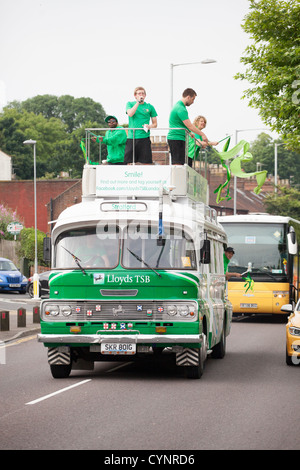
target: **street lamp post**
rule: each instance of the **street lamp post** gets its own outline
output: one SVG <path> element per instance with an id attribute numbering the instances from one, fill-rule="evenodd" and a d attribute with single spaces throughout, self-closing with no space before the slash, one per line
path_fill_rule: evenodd
<path id="1" fill-rule="evenodd" d="M 174 67 L 181 66 L 199 64 L 205 64 L 216 63 L 217 61 L 213 59 L 205 59 L 199 62 L 185 63 L 170 64 L 171 80 L 170 88 L 171 90 L 171 104 L 171 110 L 173 106 L 173 71 Z"/>
<path id="2" fill-rule="evenodd" d="M 39 281 L 38 268 L 37 245 L 37 208 L 36 185 L 36 142 L 37 141 L 29 139 L 31 140 L 25 140 L 22 144 L 29 145 L 33 145 L 34 163 L 34 207 L 35 229 L 35 249 L 34 270 L 33 281 L 34 295 L 34 299 L 39 299 Z"/>
<path id="3" fill-rule="evenodd" d="M 274 143 L 274 177 L 275 193 L 277 193 L 278 175 L 277 171 L 278 163 L 277 165 L 278 159 L 277 147 L 285 144 L 283 143 Z"/>

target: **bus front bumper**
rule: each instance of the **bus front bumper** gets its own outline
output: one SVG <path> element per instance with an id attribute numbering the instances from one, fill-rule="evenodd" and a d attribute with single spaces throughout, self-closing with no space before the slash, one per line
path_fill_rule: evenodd
<path id="1" fill-rule="evenodd" d="M 73 344 L 83 345 L 92 344 L 100 344 L 104 342 L 114 342 L 118 343 L 123 342 L 130 342 L 138 344 L 202 344 L 202 334 L 187 335 L 155 334 L 156 335 L 148 334 L 104 334 L 94 334 L 90 335 L 80 334 L 37 334 L 38 342 L 50 344 L 66 344 L 64 345 Z"/>

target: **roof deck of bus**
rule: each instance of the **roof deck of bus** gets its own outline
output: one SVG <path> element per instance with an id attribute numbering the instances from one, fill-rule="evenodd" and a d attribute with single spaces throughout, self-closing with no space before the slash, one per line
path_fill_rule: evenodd
<path id="1" fill-rule="evenodd" d="M 198 173 L 187 165 L 120 165 L 116 166 L 110 165 L 92 165 L 86 164 L 84 167 L 82 183 L 82 202 L 69 207 L 62 212 L 57 221 L 57 225 L 68 223 L 84 221 L 88 224 L 101 217 L 102 220 L 134 218 L 141 220 L 158 219 L 159 204 L 163 201 L 164 219 L 173 222 L 183 220 L 195 220 L 195 213 L 198 220 L 205 221 L 213 226 L 218 225 L 216 211 L 208 206 L 207 201 L 208 188 L 207 181 Z M 118 189 L 123 183 L 123 176 L 126 172 L 133 181 L 133 184 L 122 191 Z M 160 178 L 156 180 L 156 185 L 147 191 L 148 184 L 154 173 L 158 173 Z M 141 189 L 137 182 L 137 175 L 143 175 L 144 184 Z M 114 186 L 103 185 L 109 178 L 113 178 Z M 161 181 L 167 183 L 162 186 Z"/>
<path id="2" fill-rule="evenodd" d="M 173 221 L 183 219 L 195 219 L 195 211 L 202 221 L 214 227 L 219 226 L 216 211 L 208 206 L 209 193 L 207 180 L 201 173 L 199 161 L 194 163 L 192 168 L 187 163 L 183 165 L 172 165 L 170 159 L 163 164 L 146 165 L 134 163 L 130 165 L 110 165 L 100 159 L 96 161 L 91 160 L 89 139 L 87 141 L 87 148 L 86 163 L 83 168 L 82 185 L 82 202 L 63 211 L 56 222 L 56 229 L 63 224 L 74 224 L 84 221 L 88 224 L 100 218 L 100 211 L 102 220 L 107 220 L 115 218 L 121 219 L 125 217 L 136 218 L 147 220 L 151 217 L 156 220 L 160 202 L 164 202 L 164 218 Z M 111 204 L 119 204 L 119 210 L 108 210 Z M 133 204 L 140 204 L 137 210 L 133 211 Z M 131 210 L 126 210 L 125 204 L 131 204 Z M 104 129 L 89 129 L 87 131 L 99 131 Z M 143 203 L 148 211 L 142 211 Z"/>

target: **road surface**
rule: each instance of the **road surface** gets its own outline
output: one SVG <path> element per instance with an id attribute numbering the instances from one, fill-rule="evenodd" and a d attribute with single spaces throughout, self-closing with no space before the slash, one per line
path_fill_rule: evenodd
<path id="1" fill-rule="evenodd" d="M 195 451 L 206 449 L 300 449 L 299 390 L 300 367 L 288 367 L 285 363 L 285 322 L 271 317 L 260 317 L 233 321 L 231 334 L 227 339 L 227 353 L 223 360 L 207 359 L 203 377 L 199 380 L 186 379 L 181 369 L 175 367 L 167 360 L 161 363 L 151 361 L 147 363 L 96 363 L 94 371 L 73 371 L 68 379 L 52 379 L 47 361 L 46 349 L 32 336 L 8 344 L 0 353 L 5 360 L 0 366 L 0 449 L 94 449 L 127 451 L 132 450 Z"/>

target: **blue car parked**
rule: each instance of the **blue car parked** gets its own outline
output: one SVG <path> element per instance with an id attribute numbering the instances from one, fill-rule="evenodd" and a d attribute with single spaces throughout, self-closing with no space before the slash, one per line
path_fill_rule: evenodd
<path id="1" fill-rule="evenodd" d="M 17 291 L 21 293 L 25 293 L 27 284 L 27 278 L 19 271 L 11 260 L 4 258 L 0 258 L 0 291 Z"/>

